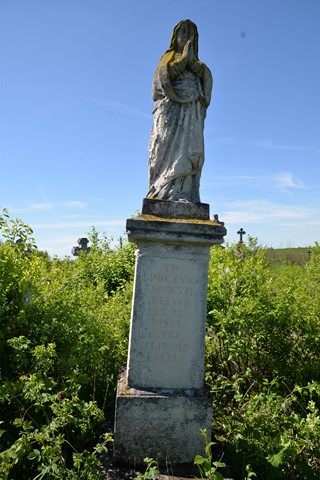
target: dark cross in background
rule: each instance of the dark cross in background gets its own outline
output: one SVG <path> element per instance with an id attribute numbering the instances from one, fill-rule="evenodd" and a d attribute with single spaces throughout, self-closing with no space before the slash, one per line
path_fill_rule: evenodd
<path id="1" fill-rule="evenodd" d="M 241 226 L 240 230 L 238 230 L 237 234 L 241 236 L 240 237 L 239 243 L 243 243 L 243 235 L 247 234 L 246 233 L 242 227 Z"/>

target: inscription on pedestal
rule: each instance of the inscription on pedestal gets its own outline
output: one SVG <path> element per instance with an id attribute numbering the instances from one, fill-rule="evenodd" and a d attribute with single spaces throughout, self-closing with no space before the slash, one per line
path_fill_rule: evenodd
<path id="1" fill-rule="evenodd" d="M 182 260 L 144 255 L 142 251 L 137 260 L 136 275 L 137 275 L 132 316 L 128 368 L 128 381 L 130 386 L 141 388 L 201 388 L 203 384 L 204 336 L 207 276 L 207 262 L 197 261 L 193 257 Z"/>

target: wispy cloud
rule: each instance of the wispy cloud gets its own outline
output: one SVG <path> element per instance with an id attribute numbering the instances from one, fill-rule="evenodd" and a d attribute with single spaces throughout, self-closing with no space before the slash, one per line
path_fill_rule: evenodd
<path id="1" fill-rule="evenodd" d="M 83 209 L 87 207 L 88 205 L 88 203 L 86 202 L 75 200 L 71 201 L 65 202 L 65 206 L 68 207 L 79 209 Z"/>
<path id="2" fill-rule="evenodd" d="M 286 190 L 291 188 L 298 189 L 304 188 L 302 181 L 299 180 L 293 177 L 292 173 L 288 172 L 285 172 L 273 175 L 273 179 L 275 182 L 277 187 Z"/>
<path id="3" fill-rule="evenodd" d="M 207 139 L 207 143 L 218 143 L 233 144 L 238 143 L 257 147 L 263 149 L 276 150 L 299 151 L 319 151 L 319 148 L 312 145 L 303 145 L 279 143 L 271 139 L 249 139 L 241 138 L 226 134 L 224 135 L 214 137 L 212 136 Z"/>
<path id="4" fill-rule="evenodd" d="M 203 181 L 202 188 L 210 188 L 214 186 L 249 186 L 254 187 L 262 185 L 264 186 L 269 185 L 272 187 L 280 189 L 285 191 L 289 191 L 289 189 L 299 189 L 306 188 L 302 181 L 297 178 L 290 172 L 281 172 L 272 174 L 264 175 L 239 175 L 217 176 L 210 182 Z"/>
<path id="5" fill-rule="evenodd" d="M 50 230 L 50 234 L 37 243 L 38 249 L 46 251 L 52 256 L 57 256 L 63 258 L 66 256 L 73 258 L 72 253 L 72 247 L 77 245 L 77 238 L 80 236 L 74 233 L 61 235 L 58 231 L 56 235 Z M 108 238 L 110 241 L 111 248 L 119 245 L 118 237 L 124 235 L 120 232 L 114 236 L 111 234 Z"/>
<path id="6" fill-rule="evenodd" d="M 33 225 L 33 229 L 49 229 L 70 228 L 89 228 L 93 225 L 96 227 L 112 227 L 125 226 L 126 219 L 104 220 L 97 220 L 92 219 L 89 221 L 76 221 L 70 222 L 48 223 L 39 223 Z"/>
<path id="7" fill-rule="evenodd" d="M 297 228 L 298 225 L 300 229 L 303 227 L 315 227 L 319 226 L 320 228 L 320 219 L 318 220 L 307 220 L 303 221 L 299 220 L 299 222 L 287 222 L 282 224 L 283 226 L 288 227 L 293 227 Z"/>
<path id="8" fill-rule="evenodd" d="M 259 184 L 264 184 L 268 181 L 269 183 L 272 177 L 269 175 L 265 176 L 261 175 L 262 176 L 252 175 L 227 175 L 225 176 L 216 176 L 211 180 L 205 180 L 201 183 L 201 187 L 205 189 L 210 188 L 217 186 L 225 187 L 240 186 L 251 185 L 251 186 Z"/>
<path id="9" fill-rule="evenodd" d="M 308 218 L 313 213 L 312 210 L 307 208 L 281 204 L 260 200 L 250 200 L 246 201 L 241 201 L 234 203 L 227 204 L 222 219 L 225 223 L 234 224 L 239 224 L 239 222 L 246 223 L 261 223 L 273 221 L 274 222 L 284 222 L 290 220 L 303 220 Z"/>
<path id="10" fill-rule="evenodd" d="M 266 139 L 264 140 L 256 140 L 248 141 L 250 144 L 258 147 L 266 149 L 279 150 L 292 150 L 299 151 L 308 150 L 312 149 L 312 147 L 292 144 L 280 144 L 270 139 Z"/>
<path id="11" fill-rule="evenodd" d="M 207 135 L 206 139 L 206 143 L 224 143 L 226 144 L 239 143 L 241 140 L 235 137 L 225 135 L 213 137 L 214 136 Z"/>
<path id="12" fill-rule="evenodd" d="M 19 208 L 13 208 L 15 207 L 8 209 L 13 213 L 21 213 L 37 211 L 44 211 L 52 209 L 52 204 L 48 202 L 49 203 L 39 203 L 31 204 L 28 206 Z"/>
<path id="13" fill-rule="evenodd" d="M 118 112 L 124 115 L 128 115 L 148 119 L 152 119 L 152 115 L 141 110 L 131 105 L 126 104 L 116 101 L 107 101 L 100 99 L 95 98 L 91 98 L 87 99 L 94 103 L 114 112 Z"/>

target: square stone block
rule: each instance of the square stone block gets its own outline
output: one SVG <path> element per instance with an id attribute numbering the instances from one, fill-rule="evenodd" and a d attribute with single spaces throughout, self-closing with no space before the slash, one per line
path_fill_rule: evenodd
<path id="1" fill-rule="evenodd" d="M 142 215 L 149 215 L 167 218 L 181 218 L 188 219 L 186 218 L 209 220 L 209 204 L 184 202 L 163 200 L 159 199 L 155 199 L 143 198 Z"/>
<path id="2" fill-rule="evenodd" d="M 171 390 L 144 391 L 130 388 L 126 385 L 124 374 L 119 380 L 116 404 L 115 433 L 115 460 L 136 465 L 142 464 L 145 457 L 151 457 L 163 464 L 170 462 L 175 464 L 184 463 L 193 463 L 195 456 L 199 454 L 204 455 L 205 444 L 199 429 L 206 428 L 209 436 L 211 434 L 212 420 L 212 403 L 209 393 L 204 389 L 182 390 Z"/>

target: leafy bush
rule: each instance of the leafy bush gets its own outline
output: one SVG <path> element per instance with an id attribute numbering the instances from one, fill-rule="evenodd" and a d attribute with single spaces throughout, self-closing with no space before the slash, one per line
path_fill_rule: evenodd
<path id="1" fill-rule="evenodd" d="M 126 360 L 134 265 L 133 245 L 124 244 L 122 248 L 111 249 L 108 237 L 100 238 L 95 228 L 90 232 L 91 250 L 89 254 L 82 253 L 77 260 L 50 258 L 46 253 L 37 251 L 31 229 L 20 220 L 12 220 L 5 209 L 0 216 L 0 232 L 4 241 L 0 245 L 0 423 L 0 477 L 31 479 L 100 479 L 98 453 L 106 449 L 107 438 L 98 439 L 99 427 L 106 413 L 113 411 L 118 371 Z M 285 263 L 271 269 L 266 254 L 255 239 L 249 238 L 248 243 L 212 249 L 209 271 L 206 353 L 206 380 L 212 392 L 214 403 L 213 429 L 217 441 L 223 445 L 227 461 L 232 467 L 237 479 L 320 479 L 320 246 L 313 246 L 310 260 L 303 266 Z M 209 456 L 196 459 L 206 468 L 200 472 L 204 476 L 217 474 Z M 153 471 L 151 463 L 146 475 Z"/>
<path id="2" fill-rule="evenodd" d="M 217 436 L 226 446 L 230 461 L 239 478 L 248 478 L 255 473 L 258 479 L 314 479 L 320 477 L 320 446 L 319 441 L 320 409 L 320 361 L 319 352 L 320 330 L 320 284 L 319 280 L 320 250 L 318 244 L 313 248 L 310 262 L 304 267 L 293 265 L 283 265 L 276 273 L 268 267 L 264 251 L 258 247 L 256 241 L 249 239 L 249 245 L 233 245 L 226 249 L 218 248 L 213 249 L 209 272 L 207 350 L 206 377 L 214 397 L 214 430 Z"/>
<path id="3" fill-rule="evenodd" d="M 35 248 L 35 240 L 32 235 L 33 235 L 33 231 L 31 227 L 23 222 L 21 219 L 11 219 L 8 211 L 5 207 L 0 214 L 0 229 L 1 235 L 8 243 L 18 245 L 22 250 L 26 250 L 30 249 Z"/>
<path id="4" fill-rule="evenodd" d="M 51 259 L 44 252 L 38 252 L 29 237 L 33 232 L 20 221 L 18 231 L 5 212 L 0 219 L 1 232 L 5 241 L 0 246 L 0 359 L 1 371 L 0 406 L 2 414 L 2 434 L 0 440 L 1 478 L 76 478 L 100 478 L 98 471 L 97 450 L 104 449 L 103 445 L 94 446 L 97 440 L 96 435 L 105 412 L 113 410 L 118 371 L 126 359 L 132 291 L 132 282 L 134 259 L 132 246 L 125 245 L 122 249 L 113 250 L 105 248 L 106 239 L 88 255 L 82 254 L 76 261 Z M 17 242 L 17 236 L 13 229 L 17 231 L 21 241 Z"/>
<path id="5" fill-rule="evenodd" d="M 20 477 L 25 478 L 82 478 L 95 480 L 101 478 L 98 471 L 99 463 L 95 453 L 104 451 L 106 440 L 94 447 L 94 451 L 90 453 L 85 447 L 92 446 L 92 441 L 96 436 L 96 430 L 99 424 L 103 419 L 103 412 L 97 406 L 96 402 L 81 400 L 79 394 L 81 386 L 74 381 L 71 376 L 56 380 L 55 375 L 57 356 L 54 344 L 38 345 L 34 348 L 30 348 L 31 342 L 24 337 L 19 337 L 7 341 L 20 358 L 31 357 L 28 374 L 22 375 L 14 381 L 7 381 L 2 387 L 0 393 L 0 400 L 2 404 L 10 404 L 14 406 L 16 417 L 13 421 L 4 421 L 2 433 L 4 441 L 9 445 L 0 453 L 0 472 L 3 479 Z"/>

